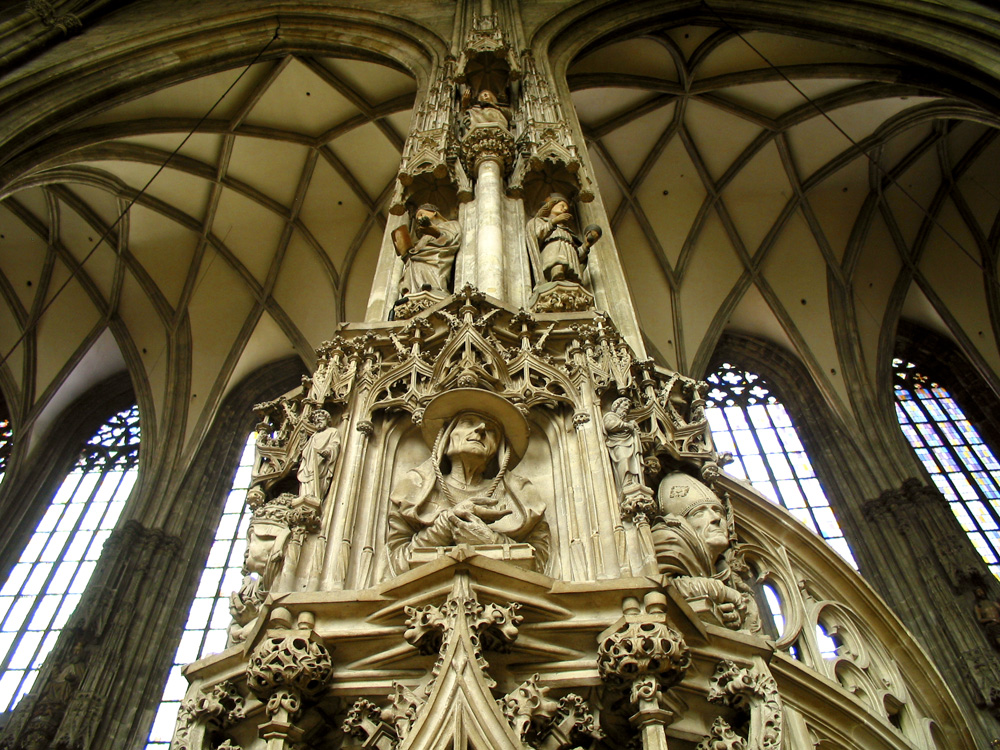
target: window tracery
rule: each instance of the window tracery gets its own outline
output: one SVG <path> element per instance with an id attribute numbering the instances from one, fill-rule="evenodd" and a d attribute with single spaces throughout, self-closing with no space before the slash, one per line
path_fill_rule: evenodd
<path id="1" fill-rule="evenodd" d="M 995 575 L 1000 578 L 1000 462 L 948 390 L 920 372 L 915 364 L 900 357 L 893 360 L 893 379 L 896 417 L 903 433 L 938 489 L 943 495 L 971 542 Z"/>
<path id="2" fill-rule="evenodd" d="M 246 499 L 254 457 L 256 433 L 251 433 L 246 442 L 231 490 L 227 497 L 211 550 L 197 588 L 150 734 L 146 750 L 168 750 L 180 705 L 188 684 L 180 672 L 183 665 L 226 649 L 228 630 L 231 620 L 229 593 L 240 590 L 247 532 L 252 513 Z"/>
<path id="3" fill-rule="evenodd" d="M 13 442 L 13 436 L 11 422 L 0 408 L 0 481 L 1 483 L 6 472 L 7 466 L 9 460 Z M 2 402 L 0 402 L 0 407 L 2 407 Z"/>
<path id="4" fill-rule="evenodd" d="M 107 540 L 114 528 L 136 479 L 140 436 L 139 413 L 135 405 L 114 415 L 103 424 L 83 448 L 77 461 L 54 496 L 47 510 L 0 591 L 0 711 L 10 710 L 31 688 L 45 659 L 81 598 Z"/>
<path id="5" fill-rule="evenodd" d="M 706 412 L 717 449 L 721 452 L 732 452 L 735 461 L 726 468 L 729 473 L 747 480 L 771 501 L 781 505 L 811 530 L 819 535 L 853 567 L 857 567 L 849 546 L 786 409 L 772 392 L 770 384 L 762 377 L 730 363 L 722 363 L 715 372 L 706 378 L 712 387 L 706 398 L 709 407 Z"/>

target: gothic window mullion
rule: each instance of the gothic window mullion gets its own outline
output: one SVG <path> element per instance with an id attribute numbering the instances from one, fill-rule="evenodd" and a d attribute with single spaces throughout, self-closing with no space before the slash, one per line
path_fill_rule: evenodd
<path id="1" fill-rule="evenodd" d="M 31 628 L 39 608 L 47 597 L 53 595 L 42 592 L 49 592 L 52 582 L 60 568 L 59 561 L 63 558 L 67 545 L 77 532 L 90 504 L 95 497 L 108 473 L 104 472 L 98 478 L 85 501 L 81 503 L 65 502 L 61 514 L 48 538 L 48 542 L 39 553 L 38 559 L 41 560 L 43 555 L 52 558 L 51 565 L 48 569 L 47 574 L 38 586 L 39 593 L 35 595 L 31 605 L 20 624 L 28 623 L 28 632 L 40 632 L 37 628 Z M 58 530 L 60 524 L 74 505 L 83 505 L 73 522 L 70 530 Z M 0 672 L 6 671 L 15 654 L 12 648 L 0 662 Z M 40 639 L 32 653 L 29 661 L 33 662 L 44 639 Z M 60 537 L 54 537 L 56 533 L 65 535 L 57 549 L 49 547 L 53 541 L 59 541 Z M 23 596 L 24 588 L 29 583 L 30 575 L 22 585 L 17 596 Z M 53 611 L 50 620 L 55 617 L 55 611 Z M 73 493 L 80 486 L 78 482 Z"/>
<path id="2" fill-rule="evenodd" d="M 768 383 L 760 376 L 726 363 L 706 379 L 713 386 L 706 397 L 710 408 L 707 413 L 719 451 L 732 451 L 736 460 L 729 471 L 737 476 L 742 475 L 773 502 L 781 505 L 812 531 L 823 538 L 852 565 L 856 564 L 834 514 L 786 410 L 771 392 Z"/>

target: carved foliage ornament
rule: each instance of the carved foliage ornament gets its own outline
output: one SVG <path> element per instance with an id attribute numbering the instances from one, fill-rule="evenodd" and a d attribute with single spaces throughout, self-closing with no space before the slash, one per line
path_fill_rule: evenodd
<path id="1" fill-rule="evenodd" d="M 755 657 L 753 665 L 749 668 L 741 667 L 729 660 L 719 662 L 710 682 L 709 701 L 730 707 L 749 714 L 749 728 L 745 746 L 746 750 L 780 750 L 782 741 L 782 708 L 776 682 L 765 664 L 759 657 Z M 719 732 L 713 724 L 713 733 L 702 742 L 706 749 L 717 750 L 742 747 L 737 745 L 704 744 L 728 738 L 727 723 L 724 728 L 718 719 Z"/>
<path id="2" fill-rule="evenodd" d="M 283 709 L 290 715 L 297 715 L 302 707 L 302 699 L 314 699 L 321 694 L 332 676 L 332 662 L 328 649 L 307 631 L 270 631 L 250 656 L 246 672 L 248 688 L 262 700 L 267 700 L 267 712 L 272 715 Z"/>

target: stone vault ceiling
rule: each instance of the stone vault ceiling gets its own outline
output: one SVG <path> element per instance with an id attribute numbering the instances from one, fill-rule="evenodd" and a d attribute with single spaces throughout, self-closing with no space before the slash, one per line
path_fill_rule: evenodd
<path id="1" fill-rule="evenodd" d="M 684 371 L 702 374 L 723 329 L 755 334 L 783 345 L 800 356 L 834 401 L 846 399 L 845 358 L 860 361 L 857 377 L 872 377 L 885 362 L 900 314 L 969 344 L 994 371 L 1000 364 L 994 330 L 986 329 L 996 309 L 995 265 L 1000 201 L 1000 144 L 995 118 L 931 85 L 935 75 L 912 64 L 874 52 L 763 32 L 746 32 L 743 39 L 726 29 L 688 26 L 595 45 L 570 66 L 568 79 L 645 334 L 662 357 Z M 979 265 L 989 269 L 985 286 Z M 786 80 L 762 58 L 781 68 Z"/>
<path id="2" fill-rule="evenodd" d="M 1000 185 L 997 122 L 915 63 L 860 49 L 776 34 L 686 26 L 591 45 L 569 68 L 568 79 L 607 212 L 649 342 L 667 364 L 701 375 L 723 330 L 751 333 L 782 345 L 802 359 L 834 405 L 846 405 L 849 378 L 872 378 L 885 362 L 899 315 L 927 324 L 977 353 L 983 370 L 1000 370 L 995 331 L 986 327 L 999 309 L 994 279 Z M 314 348 L 343 320 L 362 318 L 385 222 L 385 209 L 416 94 L 416 81 L 395 69 L 367 61 L 290 55 L 254 63 L 140 197 L 139 192 L 243 69 L 221 70 L 89 109 L 34 149 L 31 166 L 0 193 L 0 353 L 29 331 L 1 372 L 21 422 L 38 436 L 63 407 L 106 374 L 129 368 L 151 429 L 164 404 L 186 399 L 185 433 L 199 436 L 227 390 L 260 365 L 294 354 L 311 363 Z M 838 126 L 832 125 L 802 94 L 812 98 Z M 794 87 L 757 54 L 780 66 Z M 134 198 L 122 222 L 108 229 Z"/>
<path id="3" fill-rule="evenodd" d="M 385 222 L 383 204 L 392 187 L 415 96 L 416 81 L 401 72 L 369 61 L 288 56 L 252 65 L 202 124 L 198 123 L 244 69 L 227 70 L 172 85 L 88 116 L 38 148 L 38 165 L 6 189 L 0 203 L 0 348 L 5 354 L 27 326 L 30 332 L 8 361 L 8 374 L 33 408 L 27 419 L 50 416 L 102 376 L 124 368 L 123 355 L 139 371 L 157 408 L 166 397 L 169 365 L 190 366 L 191 430 L 200 409 L 216 403 L 230 386 L 264 363 L 295 353 L 311 363 L 315 345 L 332 334 L 339 320 L 362 317 Z M 159 175 L 155 173 L 196 125 L 197 129 Z M 68 279 L 68 284 L 42 316 L 42 308 Z M 122 222 L 111 226 L 134 199 Z"/>

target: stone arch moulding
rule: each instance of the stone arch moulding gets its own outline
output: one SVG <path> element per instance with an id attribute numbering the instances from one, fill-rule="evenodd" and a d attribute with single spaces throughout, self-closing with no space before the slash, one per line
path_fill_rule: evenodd
<path id="1" fill-rule="evenodd" d="M 889 0 L 869 0 L 849 6 L 810 3 L 806 1 L 781 3 L 750 0 L 713 0 L 710 4 L 685 0 L 668 3 L 647 0 L 631 4 L 627 10 L 611 0 L 582 3 L 541 26 L 531 45 L 539 51 L 548 51 L 557 78 L 561 79 L 574 58 L 598 40 L 640 35 L 653 26 L 695 23 L 721 25 L 723 19 L 736 27 L 812 38 L 818 41 L 859 45 L 903 57 L 916 64 L 940 70 L 940 78 L 927 84 L 996 109 L 1000 96 L 1000 82 L 995 71 L 997 53 L 986 35 L 972 35 L 959 19 L 965 17 L 962 10 L 922 0 L 910 3 L 904 8 Z"/>
<path id="2" fill-rule="evenodd" d="M 90 64 L 80 65 L 87 32 L 68 40 L 50 53 L 54 58 L 43 77 L 29 75 L 18 81 L 11 81 L 0 96 L 0 132 L 9 134 L 3 142 L 4 157 L 0 161 L 0 187 L 33 167 L 39 157 L 32 153 L 33 147 L 56 135 L 81 117 L 172 84 L 248 64 L 270 43 L 262 60 L 289 54 L 331 54 L 390 65 L 416 78 L 419 92 L 425 88 L 435 64 L 448 53 L 441 39 L 412 22 L 369 11 L 353 10 L 277 13 L 255 9 L 220 16 L 210 4 L 198 4 L 183 18 L 168 14 L 169 20 L 143 37 L 142 46 L 126 41 L 135 38 L 133 9 L 127 9 L 101 23 L 106 34 L 120 38 L 107 44 L 105 50 L 120 50 L 96 55 L 87 47 Z M 141 24 L 148 25 L 148 9 Z M 47 146 L 45 159 L 53 154 Z"/>

